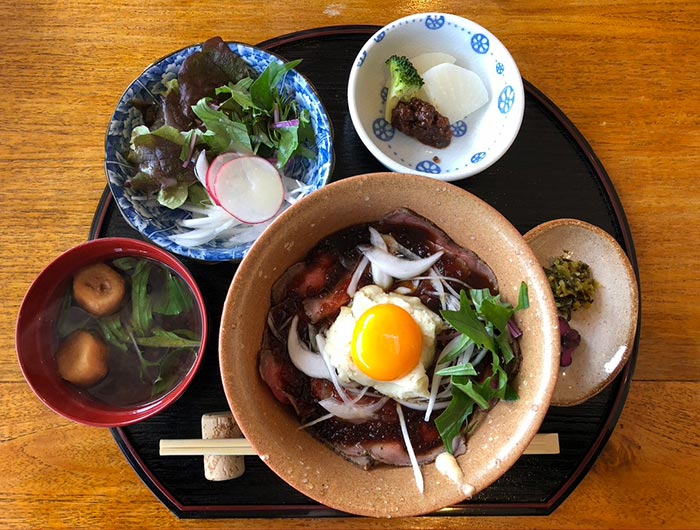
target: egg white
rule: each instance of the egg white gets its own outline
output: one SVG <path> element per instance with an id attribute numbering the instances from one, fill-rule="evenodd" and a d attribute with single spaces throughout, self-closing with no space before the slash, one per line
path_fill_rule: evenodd
<path id="1" fill-rule="evenodd" d="M 441 317 L 423 305 L 419 298 L 392 293 L 385 293 L 380 286 L 368 285 L 357 291 L 350 304 L 341 308 L 339 315 L 327 331 L 325 349 L 331 365 L 337 370 L 339 380 L 344 383 L 354 382 L 364 386 L 370 386 L 380 393 L 391 398 L 401 400 L 423 397 L 429 398 L 429 380 L 426 373 L 426 367 L 432 363 L 435 353 L 435 338 L 445 325 Z M 423 336 L 423 344 L 421 352 L 421 360 L 413 370 L 403 377 L 390 381 L 377 381 L 363 373 L 352 360 L 351 345 L 356 322 L 364 312 L 377 305 L 387 303 L 394 304 L 408 311 L 418 325 Z"/>

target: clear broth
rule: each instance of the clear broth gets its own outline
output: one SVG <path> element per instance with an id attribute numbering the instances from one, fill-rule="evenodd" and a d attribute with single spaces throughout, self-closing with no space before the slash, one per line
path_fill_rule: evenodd
<path id="1" fill-rule="evenodd" d="M 71 332 L 80 329 L 89 331 L 109 345 L 109 371 L 102 380 L 89 387 L 74 387 L 80 392 L 109 406 L 118 407 L 133 407 L 157 400 L 172 391 L 187 375 L 196 361 L 201 343 L 202 323 L 195 295 L 185 281 L 172 269 L 151 259 L 130 257 L 104 262 L 122 276 L 126 283 L 125 295 L 118 312 L 106 317 L 97 317 L 90 314 L 78 305 L 74 298 L 72 281 L 66 292 L 57 326 L 58 341 L 62 342 Z M 144 268 L 148 268 L 145 296 L 137 296 L 142 308 L 148 305 L 152 319 L 145 333 L 137 331 L 134 318 L 134 283 L 137 274 L 144 274 Z M 159 331 L 176 334 L 178 338 L 170 336 L 159 345 L 137 344 L 152 339 Z M 173 286 L 177 292 L 175 304 L 170 304 L 170 309 L 164 309 L 172 299 Z M 163 314 L 175 309 L 177 314 Z"/>

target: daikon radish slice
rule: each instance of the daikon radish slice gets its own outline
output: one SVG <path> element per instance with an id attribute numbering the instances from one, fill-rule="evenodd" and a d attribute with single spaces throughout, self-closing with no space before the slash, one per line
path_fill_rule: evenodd
<path id="1" fill-rule="evenodd" d="M 234 152 L 226 152 L 215 157 L 211 164 L 209 164 L 206 174 L 204 185 L 215 204 L 221 206 L 218 197 L 216 196 L 213 184 L 214 183 L 214 179 L 224 164 L 236 158 L 239 158 L 245 155 Z"/>
<path id="2" fill-rule="evenodd" d="M 456 58 L 449 54 L 441 52 L 428 52 L 416 56 L 410 60 L 418 72 L 421 76 L 429 69 L 437 65 L 445 63 L 453 64 L 456 62 Z"/>
<path id="3" fill-rule="evenodd" d="M 447 117 L 451 123 L 455 123 L 485 105 L 489 100 L 487 89 L 478 75 L 471 71 L 451 63 L 442 63 L 431 68 L 423 74 L 424 84 L 423 89 L 428 101 L 443 115 Z"/>
<path id="4" fill-rule="evenodd" d="M 252 224 L 261 223 L 270 219 L 280 210 L 284 197 L 284 188 L 281 177 L 274 165 L 262 158 L 255 156 L 241 156 L 224 163 L 214 177 L 211 194 L 217 197 L 220 205 L 234 217 L 245 223 Z"/>

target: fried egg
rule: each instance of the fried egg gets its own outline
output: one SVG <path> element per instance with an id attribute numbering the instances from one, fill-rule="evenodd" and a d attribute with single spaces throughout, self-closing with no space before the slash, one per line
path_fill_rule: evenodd
<path id="1" fill-rule="evenodd" d="M 435 338 L 445 325 L 441 317 L 429 309 L 416 297 L 384 292 L 380 286 L 368 285 L 357 291 L 349 305 L 342 307 L 338 316 L 326 333 L 325 351 L 330 363 L 337 371 L 339 380 L 346 384 L 354 382 L 364 386 L 370 386 L 383 395 L 400 400 L 429 396 L 429 380 L 425 370 L 433 361 L 435 353 Z"/>

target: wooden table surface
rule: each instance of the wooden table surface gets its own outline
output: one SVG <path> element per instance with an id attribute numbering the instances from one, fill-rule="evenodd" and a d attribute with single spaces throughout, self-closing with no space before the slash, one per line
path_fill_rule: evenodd
<path id="1" fill-rule="evenodd" d="M 686 0 L 587 0 L 455 1 L 299 0 L 214 2 L 210 1 L 39 0 L 19 2 L 0 0 L 0 167 L 1 251 L 0 284 L 3 288 L 0 338 L 0 528 L 320 528 L 332 525 L 339 528 L 679 528 L 700 527 L 700 302 L 700 186 L 696 183 L 700 172 L 700 3 Z M 614 434 L 589 474 L 556 512 L 548 517 L 422 518 L 389 521 L 353 519 L 326 520 L 178 521 L 145 487 L 119 451 L 109 431 L 75 425 L 53 414 L 33 395 L 22 376 L 15 357 L 14 326 L 21 299 L 38 272 L 62 251 L 86 240 L 94 212 L 106 183 L 103 170 L 104 134 L 114 106 L 126 86 L 152 61 L 177 49 L 213 36 L 253 43 L 298 30 L 348 24 L 383 24 L 404 15 L 429 10 L 451 12 L 477 21 L 495 33 L 510 50 L 525 77 L 554 101 L 583 133 L 606 168 L 620 196 L 634 236 L 642 286 L 642 328 L 638 360 L 629 397 Z"/>

